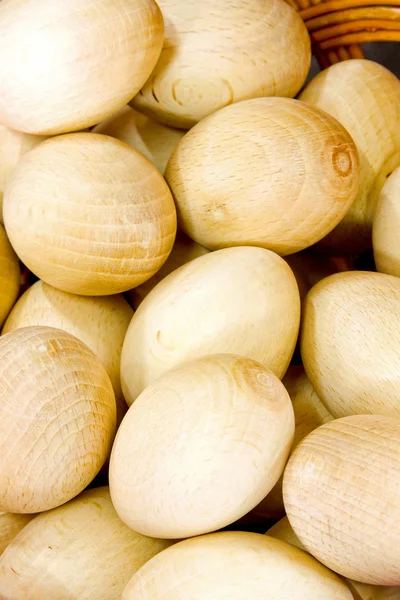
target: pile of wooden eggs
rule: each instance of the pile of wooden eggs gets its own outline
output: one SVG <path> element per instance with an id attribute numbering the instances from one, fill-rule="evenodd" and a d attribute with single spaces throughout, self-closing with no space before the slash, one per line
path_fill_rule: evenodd
<path id="1" fill-rule="evenodd" d="M 400 81 L 382 66 L 360 58 L 336 64 L 306 83 L 311 57 L 310 37 L 301 18 L 285 0 L 56 0 L 0 0 L 0 512 L 0 599 L 10 600 L 400 600 Z"/>

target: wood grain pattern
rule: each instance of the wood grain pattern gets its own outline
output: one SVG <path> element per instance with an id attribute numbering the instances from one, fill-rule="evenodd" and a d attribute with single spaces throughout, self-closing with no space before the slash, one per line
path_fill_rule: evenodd
<path id="1" fill-rule="evenodd" d="M 356 199 L 340 224 L 318 245 L 318 249 L 333 252 L 347 253 L 351 252 L 358 253 L 371 247 L 371 237 L 373 218 L 378 197 L 386 178 L 400 163 L 400 81 L 388 70 L 377 63 L 361 59 L 354 59 L 336 64 L 320 73 L 309 83 L 301 94 L 300 99 L 329 113 L 344 125 L 352 137 L 359 151 L 360 163 L 360 186 Z"/>
<path id="2" fill-rule="evenodd" d="M 318 283 L 309 293 L 304 303 L 301 339 L 301 350 L 304 367 L 317 394 L 334 417 L 368 413 L 400 416 L 400 279 L 379 273 L 358 271 L 333 275 Z"/>
<path id="3" fill-rule="evenodd" d="M 120 379 L 120 360 L 124 338 L 134 312 L 122 296 L 118 295 L 106 297 L 89 297 L 79 296 L 58 290 L 39 280 L 27 290 L 17 302 L 8 317 L 3 327 L 2 334 L 24 327 L 38 325 L 51 327 L 64 330 L 76 337 L 89 347 L 103 363 L 112 383 L 117 403 L 117 423 L 121 421 L 127 407 L 122 394 Z"/>
<path id="4" fill-rule="evenodd" d="M 157 4 L 151 0 L 54 0 L 50 3 L 46 0 L 2 0 L 0 6 L 0 120 L 2 124 L 23 132 L 37 134 L 56 134 L 74 131 L 95 125 L 121 108 L 132 98 L 146 81 L 159 57 L 163 41 L 163 19 Z"/>
<path id="5" fill-rule="evenodd" d="M 126 527 L 119 519 L 112 505 L 108 488 L 104 487 L 84 492 L 79 497 L 63 506 L 36 517 L 9 546 L 0 561 L 0 597 L 15 600 L 119 600 L 125 586 L 138 569 L 156 554 L 169 545 L 166 541 L 146 538 Z"/>
<path id="6" fill-rule="evenodd" d="M 244 0 L 158 0 L 165 20 L 165 39 L 160 58 L 150 77 L 132 102 L 132 106 L 168 125 L 188 129 L 203 118 L 226 105 L 246 99 L 264 96 L 295 96 L 302 86 L 308 73 L 311 58 L 310 43 L 306 28 L 298 14 L 282 0 L 254 0 L 250 3 Z"/>
<path id="7" fill-rule="evenodd" d="M 174 203 L 167 185 L 158 170 L 137 151 L 120 141 L 110 137 L 91 133 L 75 133 L 49 139 L 24 156 L 15 170 L 7 189 L 3 204 L 4 219 L 9 237 L 20 258 L 39 278 L 64 291 L 86 295 L 108 295 L 128 290 L 151 277 L 164 263 L 173 245 L 176 229 L 176 217 Z"/>
<path id="8" fill-rule="evenodd" d="M 244 532 L 223 532 L 183 541 L 169 548 L 152 559 L 134 576 L 127 586 L 122 596 L 122 600 L 200 600 L 210 598 L 241 600 L 288 600 L 353 600 L 350 592 L 340 579 L 304 552 L 286 543 L 264 535 Z"/>
<path id="9" fill-rule="evenodd" d="M 5 231 L 0 223 L 0 326 L 3 324 L 10 310 L 17 299 L 20 287 L 20 270 L 18 258 L 15 253 L 9 241 Z"/>
<path id="10" fill-rule="evenodd" d="M 133 529 L 149 536 L 173 539 L 193 536 L 214 531 L 234 522 L 254 508 L 275 484 L 283 471 L 293 439 L 294 429 L 294 415 L 289 396 L 278 378 L 255 361 L 234 355 L 220 354 L 200 358 L 171 370 L 144 391 L 128 411 L 117 433 L 110 460 L 110 487 L 113 503 L 121 519 Z"/>
<path id="11" fill-rule="evenodd" d="M 176 201 L 180 228 L 199 244 L 211 249 L 247 245 L 264 247 L 283 255 L 300 251 L 321 239 L 335 227 L 350 207 L 358 191 L 359 173 L 359 161 L 355 144 L 346 130 L 334 119 L 325 113 L 296 100 L 281 98 L 260 98 L 241 102 L 223 109 L 206 118 L 187 133 L 175 149 L 168 164 L 165 175 Z"/>
<path id="12" fill-rule="evenodd" d="M 400 166 L 390 175 L 385 184 L 380 195 L 374 219 L 373 228 L 373 243 L 375 263 L 378 271 L 396 276 L 400 276 L 400 242 L 399 238 L 400 216 L 399 208 L 400 190 Z"/>
<path id="13" fill-rule="evenodd" d="M 400 533 L 398 525 L 400 518 L 400 419 L 378 415 L 353 415 L 323 425 L 308 435 L 298 446 L 290 458 L 284 474 L 283 492 L 287 516 L 296 534 L 306 549 L 329 568 L 346 577 L 365 583 L 388 586 L 400 586 Z"/>
<path id="14" fill-rule="evenodd" d="M 232 353 L 250 357 L 272 370 L 279 377 L 283 376 L 290 362 L 297 339 L 300 316 L 300 300 L 295 278 L 285 261 L 268 250 L 247 247 L 227 249 L 205 255 L 190 262 L 169 275 L 154 288 L 140 305 L 129 326 L 124 343 L 121 360 L 121 382 L 125 399 L 129 406 L 143 390 L 159 376 L 178 364 L 207 354 Z"/>
<path id="15" fill-rule="evenodd" d="M 8 513 L 4 512 L 0 512 L 0 557 L 6 548 L 23 528 L 30 522 L 34 515 Z"/>
<path id="16" fill-rule="evenodd" d="M 27 327 L 8 333 L 0 338 L 0 509 L 7 512 L 32 513 L 44 511 L 60 505 L 77 495 L 91 482 L 107 458 L 115 431 L 116 412 L 115 399 L 110 380 L 101 362 L 87 346 L 71 335 L 63 331 L 47 327 Z"/>

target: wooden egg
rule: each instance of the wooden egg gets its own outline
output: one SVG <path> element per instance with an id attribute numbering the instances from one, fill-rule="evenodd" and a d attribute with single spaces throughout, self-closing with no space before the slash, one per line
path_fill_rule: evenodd
<path id="1" fill-rule="evenodd" d="M 359 253 L 371 247 L 371 235 L 374 212 L 380 191 L 387 177 L 400 163 L 400 82 L 395 75 L 378 63 L 360 59 L 356 59 L 336 64 L 321 72 L 309 83 L 301 94 L 300 99 L 329 113 L 344 125 L 352 137 L 359 151 L 360 163 L 360 186 L 355 200 L 339 225 L 318 245 L 318 249 L 346 254 L 350 252 Z"/>
<path id="2" fill-rule="evenodd" d="M 184 131 L 166 126 L 151 119 L 145 115 L 138 112 L 129 106 L 126 106 L 119 112 L 97 126 L 93 130 L 94 132 L 114 137 L 126 143 L 140 152 L 154 164 L 162 174 L 164 172 L 168 161 L 173 151 L 185 133 Z"/>
<path id="3" fill-rule="evenodd" d="M 156 286 L 140 305 L 129 326 L 124 342 L 121 360 L 121 380 L 123 392 L 128 405 L 151 383 L 159 376 L 178 364 L 207 354 L 226 353 L 238 354 L 252 358 L 271 370 L 279 377 L 283 376 L 290 362 L 297 339 L 300 315 L 300 302 L 298 289 L 292 272 L 284 260 L 272 252 L 258 248 L 243 247 L 226 249 L 197 258 L 169 275 Z"/>
<path id="4" fill-rule="evenodd" d="M 76 133 L 49 139 L 23 157 L 14 173 L 4 196 L 3 210 L 7 233 L 18 255 L 30 270 L 47 283 L 64 291 L 84 295 L 108 295 L 128 290 L 151 277 L 164 263 L 173 245 L 176 229 L 176 217 L 173 199 L 166 183 L 156 168 L 136 150 L 111 137 L 90 133 Z"/>
<path id="5" fill-rule="evenodd" d="M 35 513 L 51 509 L 68 501 L 82 491 L 93 479 L 107 458 L 115 431 L 116 411 L 115 401 L 111 383 L 103 365 L 88 347 L 69 333 L 48 327 L 28 327 L 8 333 L 0 338 L 0 455 L 2 459 L 0 473 L 0 509 L 7 512 L 24 513 Z"/>
<path id="6" fill-rule="evenodd" d="M 106 600 L 119 600 L 125 586 L 138 569 L 156 554 L 169 545 L 166 541 L 146 538 L 126 527 L 119 519 L 112 505 L 108 488 L 104 487 L 86 491 L 77 498 L 63 506 L 36 517 L 10 545 L 0 560 L 0 596 L 17 600 L 65 600 L 69 599 Z"/>
<path id="7" fill-rule="evenodd" d="M 18 258 L 15 253 L 8 239 L 4 229 L 0 224 L 0 326 L 3 324 L 10 310 L 17 299 L 20 287 L 20 271 Z"/>
<path id="8" fill-rule="evenodd" d="M 399 238 L 400 220 L 400 212 L 398 207 L 400 199 L 400 166 L 389 177 L 382 190 L 376 210 L 373 226 L 373 243 L 375 263 L 378 271 L 400 277 L 400 242 Z"/>
<path id="9" fill-rule="evenodd" d="M 0 7 L 0 122 L 16 130 L 36 134 L 56 134 L 74 131 L 94 125 L 121 109 L 138 91 L 145 82 L 157 62 L 163 43 L 163 18 L 155 0 L 74 0 L 23 0 L 2 0 Z"/>
<path id="10" fill-rule="evenodd" d="M 122 600 L 203 600 L 228 598 L 232 600 L 303 600 L 353 600 L 351 593 L 340 579 L 306 553 L 282 541 L 261 534 L 244 532 L 221 532 L 183 541 L 167 549 L 144 565 L 128 584 L 122 595 Z"/>
<path id="11" fill-rule="evenodd" d="M 136 309 L 148 294 L 161 280 L 174 271 L 185 264 L 199 257 L 209 253 L 209 250 L 193 241 L 184 234 L 180 232 L 178 232 L 171 252 L 167 260 L 161 268 L 152 278 L 128 292 L 128 296 L 132 306 Z"/>
<path id="12" fill-rule="evenodd" d="M 400 280 L 392 276 L 369 272 L 350 272 L 333 275 L 321 281 L 309 293 L 304 303 L 301 342 L 302 359 L 308 376 L 317 394 L 334 417 L 368 413 L 400 416 Z"/>
<path id="13" fill-rule="evenodd" d="M 173 539 L 193 536 L 214 531 L 234 522 L 254 508 L 275 484 L 283 471 L 293 439 L 294 427 L 293 409 L 287 392 L 277 377 L 254 360 L 234 355 L 220 354 L 200 358 L 173 369 L 144 391 L 128 411 L 117 433 L 110 460 L 110 487 L 113 503 L 119 516 L 129 527 L 145 535 Z"/>
<path id="14" fill-rule="evenodd" d="M 11 542 L 17 535 L 29 522 L 33 517 L 33 515 L 19 514 L 14 514 L 10 513 L 0 512 L 0 557 L 4 551 Z"/>
<path id="15" fill-rule="evenodd" d="M 134 312 L 123 297 L 119 295 L 104 297 L 89 297 L 79 296 L 58 290 L 39 280 L 28 289 L 18 301 L 9 315 L 3 329 L 3 334 L 23 327 L 39 325 L 52 327 L 66 331 L 76 337 L 88 346 L 98 357 L 105 367 L 113 386 L 117 405 L 117 422 L 121 420 L 126 411 L 126 404 L 123 398 L 120 380 L 120 360 L 124 338 Z"/>
<path id="16" fill-rule="evenodd" d="M 258 246 L 270 249 L 282 255 L 292 254 L 309 246 L 325 236 L 343 217 L 353 201 L 358 190 L 359 172 L 357 150 L 347 131 L 332 117 L 299 101 L 285 98 L 260 98 L 239 103 L 221 110 L 205 119 L 186 134 L 172 154 L 165 174 L 176 201 L 180 228 L 199 244 L 211 249 L 243 245 Z"/>
<path id="17" fill-rule="evenodd" d="M 153 72 L 139 93 L 132 102 L 133 106 L 167 125 L 187 129 L 208 115 L 225 106 L 245 99 L 266 96 L 295 96 L 303 85 L 310 67 L 310 40 L 304 24 L 298 14 L 287 4 L 281 0 L 254 0 L 250 3 L 244 0 L 205 0 L 189 3 L 184 0 L 158 0 L 165 20 L 165 39 L 160 58 Z"/>
<path id="18" fill-rule="evenodd" d="M 400 586 L 400 530 L 398 526 L 400 519 L 400 419 L 378 415 L 352 415 L 323 425 L 309 434 L 298 446 L 290 458 L 284 474 L 283 492 L 286 511 L 291 525 L 305 548 L 315 557 L 328 567 L 343 576 L 365 583 L 389 586 Z"/>

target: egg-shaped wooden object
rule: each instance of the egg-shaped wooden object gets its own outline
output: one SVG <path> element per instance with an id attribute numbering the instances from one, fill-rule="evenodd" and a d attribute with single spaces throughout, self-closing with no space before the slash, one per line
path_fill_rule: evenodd
<path id="1" fill-rule="evenodd" d="M 0 7 L 0 122 L 16 130 L 36 134 L 56 134 L 74 131 L 95 125 L 120 109 L 135 95 L 148 78 L 160 55 L 164 34 L 162 14 L 156 2 L 152 0 L 65 0 L 2 0 Z"/>
<path id="2" fill-rule="evenodd" d="M 340 579 L 306 553 L 284 542 L 261 534 L 244 532 L 220 532 L 183 541 L 163 551 L 143 566 L 128 584 L 122 596 L 122 600 L 203 600 L 229 598 L 233 600 L 304 600 L 353 600 L 351 593 Z"/>
<path id="3" fill-rule="evenodd" d="M 23 514 L 17 514 L 2 512 L 0 512 L 0 556 L 11 542 L 17 535 L 30 521 L 33 517 L 33 515 Z"/>
<path id="4" fill-rule="evenodd" d="M 152 119 L 128 106 L 126 106 L 113 116 L 96 126 L 93 130 L 96 133 L 107 135 L 118 139 L 137 149 L 157 167 L 161 173 L 164 173 L 168 161 L 173 151 L 185 133 L 185 131 L 166 126 Z"/>
<path id="5" fill-rule="evenodd" d="M 176 201 L 180 228 L 199 244 L 211 249 L 245 245 L 264 247 L 283 255 L 300 251 L 321 239 L 341 220 L 351 205 L 357 193 L 359 177 L 359 161 L 355 144 L 345 129 L 332 117 L 297 100 L 282 98 L 260 98 L 242 102 L 225 108 L 208 117 L 189 131 L 182 139 L 170 158 L 165 174 Z"/>
<path id="6" fill-rule="evenodd" d="M 400 275 L 400 241 L 399 237 L 400 225 L 400 166 L 390 175 L 385 184 L 380 195 L 375 214 L 373 226 L 373 243 L 375 263 L 378 271 L 399 277 Z"/>
<path id="7" fill-rule="evenodd" d="M 9 241 L 4 229 L 0 224 L 0 326 L 3 324 L 9 312 L 16 300 L 20 289 L 20 270 L 18 258 L 15 253 Z"/>
<path id="8" fill-rule="evenodd" d="M 0 509 L 7 512 L 24 513 L 35 513 L 51 509 L 66 502 L 78 494 L 91 482 L 107 458 L 115 431 L 116 409 L 114 394 L 110 380 L 102 363 L 87 346 L 70 334 L 61 330 L 48 327 L 25 327 L 0 337 L 0 454 L 1 458 L 0 481 Z"/>
<path id="9" fill-rule="evenodd" d="M 145 390 L 130 408 L 118 431 L 111 455 L 109 477 L 112 500 L 121 519 L 134 530 L 149 536 L 173 539 L 193 536 L 214 531 L 232 523 L 255 507 L 275 484 L 283 470 L 292 444 L 294 431 L 294 415 L 290 399 L 283 385 L 277 377 L 254 360 L 234 355 L 221 354 L 203 357 L 172 369 Z"/>
<path id="10" fill-rule="evenodd" d="M 356 59 L 338 63 L 321 72 L 309 83 L 301 94 L 300 99 L 329 113 L 344 125 L 354 140 L 359 151 L 360 163 L 360 186 L 355 200 L 339 225 L 318 245 L 318 249 L 332 252 L 349 253 L 358 253 L 371 247 L 371 235 L 374 212 L 380 191 L 387 177 L 400 163 L 400 81 L 395 75 L 378 63 L 362 59 Z"/>
<path id="11" fill-rule="evenodd" d="M 169 545 L 165 540 L 149 539 L 131 530 L 120 521 L 113 507 L 107 486 L 87 491 L 63 506 L 36 517 L 30 524 L 10 545 L 0 560 L 0 596 L 17 600 L 119 600 L 126 585 L 133 575 L 151 558 Z"/>
<path id="12" fill-rule="evenodd" d="M 301 350 L 304 367 L 317 394 L 334 418 L 356 414 L 380 414 L 400 416 L 400 280 L 396 277 L 378 273 L 355 271 L 332 275 L 318 283 L 308 294 L 304 303 L 301 340 Z"/>
<path id="13" fill-rule="evenodd" d="M 129 299 L 134 309 L 137 309 L 140 304 L 148 294 L 161 280 L 174 271 L 185 264 L 199 257 L 209 253 L 209 250 L 198 244 L 181 232 L 178 231 L 173 248 L 167 260 L 161 268 L 153 277 L 142 284 L 131 290 L 127 293 Z"/>
<path id="14" fill-rule="evenodd" d="M 117 405 L 118 423 L 126 411 L 126 404 L 123 398 L 120 381 L 120 360 L 124 338 L 131 319 L 133 315 L 133 311 L 126 300 L 120 295 L 101 297 L 91 297 L 79 296 L 58 290 L 39 280 L 29 288 L 17 302 L 5 322 L 2 333 L 6 333 L 23 327 L 41 325 L 64 330 L 78 338 L 90 348 L 100 359 L 103 363 L 113 386 Z"/>
<path id="15" fill-rule="evenodd" d="M 142 302 L 130 323 L 123 346 L 121 361 L 121 380 L 124 397 L 130 405 L 141 392 L 160 375 L 178 364 L 207 354 L 224 353 L 240 354 L 256 360 L 271 370 L 279 377 L 283 376 L 290 362 L 297 339 L 300 316 L 300 298 L 295 278 L 287 263 L 277 255 L 265 249 L 244 247 L 226 249 L 202 256 L 184 265 L 161 281 Z"/>
<path id="16" fill-rule="evenodd" d="M 164 263 L 173 245 L 176 229 L 176 215 L 172 196 L 165 181 L 157 169 L 140 153 L 119 140 L 104 135 L 89 133 L 73 133 L 47 140 L 23 157 L 13 174 L 4 196 L 3 211 L 7 233 L 18 255 L 30 270 L 47 283 L 64 291 L 85 295 L 108 295 L 128 290 L 151 277 Z"/>
<path id="17" fill-rule="evenodd" d="M 365 583 L 389 586 L 400 586 L 400 530 L 398 526 L 400 519 L 400 418 L 380 415 L 353 415 L 324 424 L 312 432 L 299 444 L 289 460 L 284 475 L 283 489 L 286 512 L 293 529 L 306 549 L 329 568 L 343 576 Z"/>
<path id="18" fill-rule="evenodd" d="M 298 14 L 282 0 L 254 0 L 250 3 L 244 0 L 205 0 L 189 3 L 184 0 L 158 0 L 165 20 L 165 36 L 163 48 L 157 65 L 138 95 L 132 100 L 132 105 L 163 123 L 184 129 L 188 129 L 206 116 L 225 106 L 245 99 L 267 96 L 283 96 L 294 97 L 302 86 L 308 73 L 310 64 L 310 40 L 304 24 Z"/>

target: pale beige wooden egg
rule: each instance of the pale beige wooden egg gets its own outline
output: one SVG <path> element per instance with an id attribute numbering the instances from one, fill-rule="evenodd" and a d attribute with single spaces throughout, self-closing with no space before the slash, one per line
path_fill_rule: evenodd
<path id="1" fill-rule="evenodd" d="M 3 324 L 10 310 L 17 299 L 20 287 L 20 270 L 18 258 L 15 253 L 9 241 L 5 231 L 0 223 L 0 326 Z"/>
<path id="2" fill-rule="evenodd" d="M 300 316 L 300 298 L 294 275 L 283 259 L 268 250 L 257 248 L 244 247 L 227 249 L 202 256 L 181 267 L 159 282 L 140 305 L 131 322 L 125 338 L 121 360 L 121 380 L 124 397 L 130 405 L 141 392 L 160 375 L 176 365 L 205 354 L 230 353 L 249 356 L 271 370 L 279 377 L 283 376 L 290 362 L 297 339 Z"/>
<path id="3" fill-rule="evenodd" d="M 176 201 L 180 228 L 197 242 L 210 249 L 244 245 L 265 247 L 282 255 L 292 254 L 305 248 L 318 241 L 333 229 L 349 209 L 357 193 L 359 178 L 359 161 L 355 144 L 346 130 L 332 117 L 300 101 L 284 98 L 260 98 L 242 102 L 218 111 L 198 124 L 183 137 L 171 157 L 165 175 Z"/>
<path id="4" fill-rule="evenodd" d="M 122 393 L 120 379 L 120 360 L 124 338 L 131 319 L 133 315 L 133 311 L 125 299 L 119 295 L 104 297 L 89 297 L 79 296 L 58 290 L 39 280 L 25 292 L 14 306 L 5 323 L 2 332 L 3 334 L 23 327 L 39 325 L 52 327 L 66 331 L 79 339 L 93 351 L 103 363 L 113 385 L 117 406 L 117 422 L 121 420 L 126 411 L 126 405 Z"/>
<path id="5" fill-rule="evenodd" d="M 0 337 L 0 509 L 7 512 L 32 513 L 44 511 L 60 505 L 77 495 L 91 482 L 107 458 L 115 431 L 116 413 L 115 399 L 111 383 L 103 365 L 88 347 L 69 333 L 49 327 L 25 327 Z"/>
<path id="6" fill-rule="evenodd" d="M 77 498 L 63 506 L 36 517 L 12 542 L 0 560 L 0 596 L 17 600 L 119 600 L 124 588 L 133 575 L 150 559 L 170 544 L 164 540 L 147 538 L 131 530 L 120 521 L 113 507 L 107 486 L 84 492 Z"/>
<path id="7" fill-rule="evenodd" d="M 139 93 L 132 101 L 132 106 L 166 124 L 187 129 L 208 115 L 225 106 L 245 99 L 266 96 L 295 96 L 302 86 L 308 73 L 311 57 L 309 36 L 302 20 L 296 12 L 282 0 L 218 0 L 203 0 L 199 2 L 183 0 L 158 0 L 165 20 L 165 39 L 160 58 L 153 72 Z"/>
<path id="8" fill-rule="evenodd" d="M 395 75 L 378 63 L 361 59 L 354 59 L 336 64 L 323 71 L 314 78 L 300 95 L 300 99 L 329 113 L 344 125 L 352 137 L 359 151 L 360 163 L 360 187 L 354 202 L 339 225 L 318 245 L 318 249 L 344 253 L 353 252 L 358 253 L 371 247 L 371 235 L 374 212 L 379 194 L 387 176 L 400 164 L 400 81 Z"/>
<path id="9" fill-rule="evenodd" d="M 38 134 L 56 134 L 74 131 L 94 125 L 123 107 L 137 92 L 146 81 L 157 61 L 163 44 L 163 19 L 160 9 L 154 0 L 53 0 L 2 0 L 0 6 L 0 120 L 2 124 L 23 132 Z"/>
<path id="10" fill-rule="evenodd" d="M 374 219 L 373 228 L 373 243 L 375 263 L 378 271 L 400 277 L 400 208 L 400 166 L 390 176 L 384 186 L 380 195 Z"/>
<path id="11" fill-rule="evenodd" d="M 124 142 L 135 148 L 153 163 L 158 168 L 161 173 L 164 173 L 168 161 L 173 151 L 185 133 L 185 131 L 166 126 L 138 112 L 128 105 L 116 114 L 101 123 L 94 128 L 93 132 L 111 136 Z"/>
<path id="12" fill-rule="evenodd" d="M 152 278 L 128 292 L 128 297 L 133 307 L 137 309 L 140 304 L 148 294 L 161 280 L 174 271 L 185 264 L 199 257 L 209 253 L 209 250 L 198 244 L 181 232 L 177 232 L 177 234 L 173 248 L 167 260 L 161 268 Z"/>
<path id="13" fill-rule="evenodd" d="M 275 484 L 283 471 L 293 441 L 294 427 L 294 415 L 289 396 L 278 378 L 254 360 L 230 354 L 220 354 L 203 357 L 172 369 L 145 390 L 130 408 L 118 431 L 111 455 L 109 477 L 112 500 L 119 516 L 131 528 L 145 535 L 173 539 L 193 536 L 214 531 L 234 522 L 254 508 Z"/>
<path id="14" fill-rule="evenodd" d="M 261 534 L 244 532 L 221 532 L 183 541 L 165 550 L 145 564 L 128 584 L 122 596 L 122 600 L 206 600 L 215 599 L 249 600 L 353 600 L 351 593 L 341 580 L 306 553 L 282 541 Z"/>
<path id="15" fill-rule="evenodd" d="M 173 245 L 176 229 L 176 217 L 173 199 L 165 181 L 157 169 L 137 151 L 120 141 L 104 135 L 89 133 L 73 133 L 47 140 L 23 157 L 13 174 L 4 197 L 3 210 L 6 229 L 14 248 L 24 264 L 42 280 L 64 291 L 85 295 L 108 295 L 128 290 L 151 277 L 164 263 Z"/>
<path id="16" fill-rule="evenodd" d="M 400 419 L 379 415 L 353 415 L 324 424 L 312 432 L 299 444 L 289 460 L 284 475 L 283 489 L 286 512 L 293 529 L 306 549 L 329 568 L 343 576 L 365 583 L 389 586 L 400 586 L 400 478 Z"/>
<path id="17" fill-rule="evenodd" d="M 400 416 L 400 279 L 379 273 L 355 271 L 333 275 L 319 282 L 309 293 L 303 305 L 301 348 L 303 363 L 308 376 L 317 394 L 334 417 L 368 413 Z"/>
<path id="18" fill-rule="evenodd" d="M 360 583 L 346 578 L 345 580 L 347 585 L 351 591 L 355 600 L 400 600 L 400 587 L 396 586 L 378 586 Z M 306 550 L 294 532 L 287 517 L 284 517 L 267 531 L 267 535 L 286 542 L 303 550 Z"/>
<path id="19" fill-rule="evenodd" d="M 6 548 L 23 528 L 30 522 L 34 515 L 8 513 L 4 512 L 0 512 L 0 557 Z"/>

